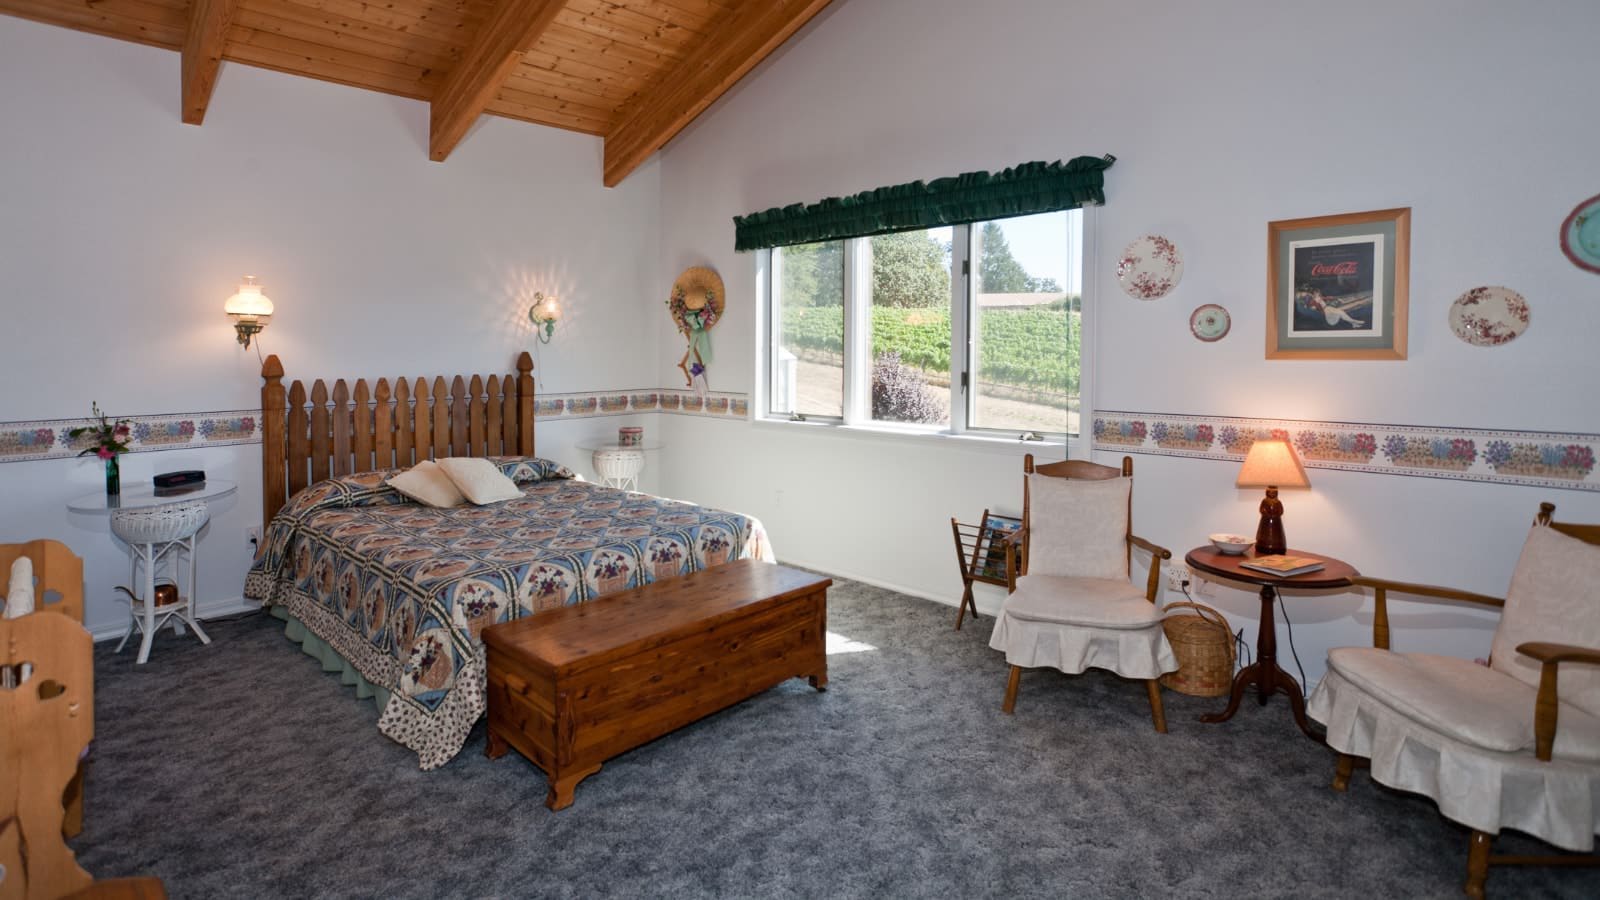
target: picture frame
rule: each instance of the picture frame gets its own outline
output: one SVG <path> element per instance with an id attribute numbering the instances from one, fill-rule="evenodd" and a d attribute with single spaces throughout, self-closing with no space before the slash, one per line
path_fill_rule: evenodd
<path id="1" fill-rule="evenodd" d="M 1266 359 L 1364 360 L 1403 360 L 1407 358 L 1409 271 L 1410 207 L 1268 222 L 1267 312 Z"/>

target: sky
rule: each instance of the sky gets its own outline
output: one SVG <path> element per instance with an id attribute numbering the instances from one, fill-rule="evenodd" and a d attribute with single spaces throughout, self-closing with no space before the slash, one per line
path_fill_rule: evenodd
<path id="1" fill-rule="evenodd" d="M 1081 211 L 1075 210 L 1069 212 L 1028 216 L 999 220 L 1013 255 L 1031 276 L 1052 278 L 1070 293 L 1081 293 L 1081 241 L 1071 242 L 1068 230 L 1068 218 L 1081 222 Z M 952 230 L 948 227 L 931 229 L 929 233 L 935 240 L 948 245 L 952 238 Z"/>

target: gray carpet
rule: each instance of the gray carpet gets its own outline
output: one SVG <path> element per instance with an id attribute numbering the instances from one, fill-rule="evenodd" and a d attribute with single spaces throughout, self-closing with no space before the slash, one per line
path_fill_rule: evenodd
<path id="1" fill-rule="evenodd" d="M 461 755 L 440 771 L 419 772 L 414 755 L 376 732 L 376 710 L 283 638 L 281 623 L 261 615 L 210 625 L 211 647 L 163 632 L 146 667 L 97 647 L 97 733 L 79 861 L 97 876 L 158 874 L 174 897 L 1154 897 L 1455 897 L 1463 874 L 1467 835 L 1426 801 L 1377 787 L 1360 771 L 1346 796 L 1331 792 L 1332 754 L 1298 734 L 1281 696 L 1264 708 L 1248 701 L 1234 721 L 1207 727 L 1194 718 L 1220 704 L 1166 692 L 1170 734 L 1153 732 L 1142 685 L 1103 675 L 1025 674 L 1015 717 L 999 713 L 1006 666 L 986 645 L 992 618 L 953 632 L 954 609 L 841 581 L 830 594 L 830 631 L 877 649 L 830 656 L 830 690 L 818 695 L 798 679 L 614 760 L 577 788 L 575 806 L 556 814 L 544 808 L 545 779 L 520 756 L 485 760 L 481 724 Z M 1600 896 L 1600 870 L 1506 869 L 1491 874 L 1490 893 L 1510 897 Z M 1504 841 L 1508 849 L 1540 847 L 1527 839 Z"/>

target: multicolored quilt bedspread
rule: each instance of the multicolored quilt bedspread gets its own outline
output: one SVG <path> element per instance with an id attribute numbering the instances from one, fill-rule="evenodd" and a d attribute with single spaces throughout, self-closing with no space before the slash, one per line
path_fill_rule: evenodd
<path id="1" fill-rule="evenodd" d="M 488 505 L 438 509 L 416 504 L 384 483 L 394 470 L 333 478 L 304 489 L 272 520 L 261 552 L 246 579 L 245 595 L 266 604 L 281 604 L 371 682 L 393 692 L 379 721 L 380 731 L 417 752 L 423 769 L 440 767 L 457 753 L 485 708 L 485 666 L 480 634 L 485 626 L 744 557 L 773 559 L 764 531 L 755 518 L 577 481 L 559 464 L 532 458 L 495 459 L 524 491 L 520 498 Z"/>

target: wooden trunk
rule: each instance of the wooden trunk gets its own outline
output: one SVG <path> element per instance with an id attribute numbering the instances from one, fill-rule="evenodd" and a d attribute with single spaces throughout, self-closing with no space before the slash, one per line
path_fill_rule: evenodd
<path id="1" fill-rule="evenodd" d="M 826 591 L 832 580 L 768 563 L 743 560 L 484 629 L 488 674 L 488 757 L 500 757 L 512 746 L 545 772 L 551 785 L 545 804 L 555 811 L 571 804 L 575 785 L 611 758 L 794 677 L 808 677 L 817 691 L 826 688 Z"/>

